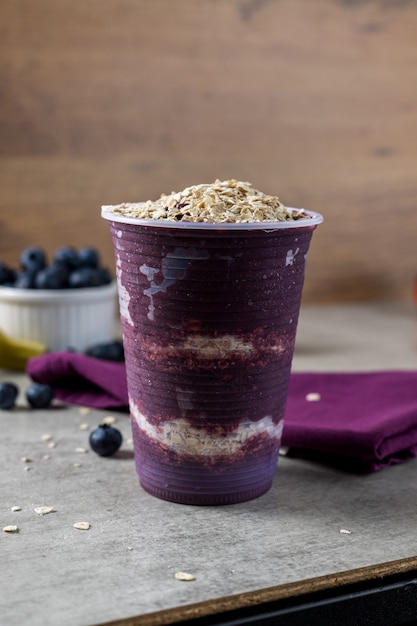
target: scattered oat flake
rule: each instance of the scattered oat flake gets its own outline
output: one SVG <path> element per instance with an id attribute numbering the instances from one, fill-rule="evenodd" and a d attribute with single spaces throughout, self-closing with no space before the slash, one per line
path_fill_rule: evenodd
<path id="1" fill-rule="evenodd" d="M 101 423 L 111 425 L 116 423 L 117 421 L 118 420 L 114 417 L 112 416 L 108 416 L 104 418 Z"/>
<path id="2" fill-rule="evenodd" d="M 189 573 L 181 571 L 179 571 L 175 573 L 175 579 L 181 581 L 187 581 L 185 582 L 193 581 L 196 579 L 195 576 Z"/>
<path id="3" fill-rule="evenodd" d="M 19 506 L 12 506 L 11 509 L 12 512 L 17 512 L 22 510 L 23 509 Z"/>
<path id="4" fill-rule="evenodd" d="M 32 459 L 28 457 L 21 457 L 21 462 L 26 463 L 31 463 L 32 461 Z"/>
<path id="5" fill-rule="evenodd" d="M 36 513 L 41 516 L 46 515 L 53 512 L 56 512 L 56 509 L 52 506 L 39 506 L 41 507 L 37 507 L 34 509 L 35 513 Z"/>
<path id="6" fill-rule="evenodd" d="M 82 415 L 88 415 L 91 411 L 92 410 L 88 407 L 80 407 L 79 412 Z"/>
<path id="7" fill-rule="evenodd" d="M 340 533 L 343 534 L 352 534 L 352 531 L 348 529 L 342 528 L 341 530 L 340 528 Z"/>
<path id="8" fill-rule="evenodd" d="M 80 530 L 86 530 L 90 529 L 90 524 L 87 522 L 77 522 L 73 524 L 73 528 Z"/>
<path id="9" fill-rule="evenodd" d="M 50 455 L 46 454 L 47 455 L 43 455 L 42 459 L 45 460 L 49 460 L 51 458 Z"/>
<path id="10" fill-rule="evenodd" d="M 79 429 L 83 431 L 85 431 L 89 429 L 89 424 L 87 423 L 83 423 L 79 425 Z"/>
<path id="11" fill-rule="evenodd" d="M 306 395 L 306 400 L 310 402 L 316 402 L 321 400 L 321 396 L 319 393 L 315 392 L 311 392 Z"/>
<path id="12" fill-rule="evenodd" d="M 55 442 L 51 441 L 50 441 L 47 446 L 47 447 L 51 449 L 55 448 L 57 444 Z"/>
<path id="13" fill-rule="evenodd" d="M 40 441 L 44 441 L 47 442 L 52 440 L 52 435 L 48 434 L 43 434 L 40 439 L 42 440 Z"/>
<path id="14" fill-rule="evenodd" d="M 8 525 L 4 527 L 3 528 L 3 532 L 8 533 L 17 533 L 19 529 L 18 528 L 16 525 Z"/>
<path id="15" fill-rule="evenodd" d="M 75 447 L 75 452 L 80 453 L 88 453 L 88 449 L 81 447 L 77 447 L 76 449 Z"/>
<path id="16" fill-rule="evenodd" d="M 33 470 L 31 469 L 33 468 L 28 465 L 27 464 L 24 468 L 25 471 L 28 471 Z"/>

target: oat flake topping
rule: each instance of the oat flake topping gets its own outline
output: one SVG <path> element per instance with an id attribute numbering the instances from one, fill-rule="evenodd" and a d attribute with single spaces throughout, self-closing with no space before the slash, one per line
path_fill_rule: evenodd
<path id="1" fill-rule="evenodd" d="M 238 181 L 234 179 L 223 181 L 217 180 L 211 184 L 202 184 L 191 186 L 180 192 L 173 192 L 168 195 L 163 194 L 158 200 L 135 203 L 124 203 L 117 205 L 103 207 L 104 210 L 128 217 L 143 219 L 165 219 L 175 221 L 200 222 L 220 222 L 237 223 L 290 221 L 309 217 L 301 210 L 295 211 L 289 209 L 282 204 L 276 196 L 267 195 L 253 188 L 250 183 Z"/>

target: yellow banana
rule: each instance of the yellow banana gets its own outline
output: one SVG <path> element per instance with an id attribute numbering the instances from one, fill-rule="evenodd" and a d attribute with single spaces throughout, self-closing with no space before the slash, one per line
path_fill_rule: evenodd
<path id="1" fill-rule="evenodd" d="M 8 336 L 0 330 L 0 368 L 25 371 L 27 360 L 35 356 L 38 356 L 46 352 L 46 347 L 41 343 L 34 341 L 16 339 Z"/>

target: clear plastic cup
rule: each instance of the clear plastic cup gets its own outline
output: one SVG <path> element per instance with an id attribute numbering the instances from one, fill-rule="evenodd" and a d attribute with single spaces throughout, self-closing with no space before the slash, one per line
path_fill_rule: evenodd
<path id="1" fill-rule="evenodd" d="M 307 218 L 275 223 L 227 224 L 143 220 L 118 215 L 103 207 L 102 215 L 108 222 L 113 237 L 136 466 L 141 486 L 156 497 L 180 503 L 198 505 L 232 504 L 256 498 L 270 489 L 276 471 L 303 283 L 306 257 L 313 231 L 322 221 L 321 215 L 306 211 Z"/>

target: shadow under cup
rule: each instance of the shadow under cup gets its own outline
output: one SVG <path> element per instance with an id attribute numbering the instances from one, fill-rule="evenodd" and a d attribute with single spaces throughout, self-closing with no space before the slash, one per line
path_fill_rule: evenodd
<path id="1" fill-rule="evenodd" d="M 276 470 L 303 283 L 306 257 L 313 231 L 322 220 L 320 215 L 307 212 L 308 218 L 270 224 L 204 224 L 141 220 L 103 211 L 103 217 L 109 221 L 114 246 L 136 466 L 141 486 L 156 497 L 180 503 L 198 505 L 233 504 L 258 497 L 270 488 Z"/>

